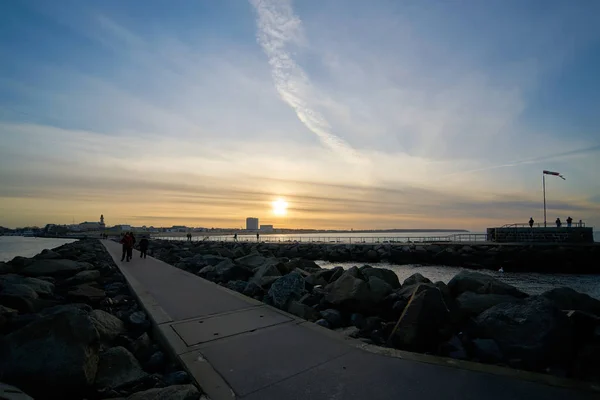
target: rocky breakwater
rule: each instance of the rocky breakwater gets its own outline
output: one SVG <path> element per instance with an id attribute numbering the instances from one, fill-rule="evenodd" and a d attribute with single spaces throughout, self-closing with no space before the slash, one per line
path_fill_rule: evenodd
<path id="1" fill-rule="evenodd" d="M 199 242 L 185 246 L 193 247 L 195 252 L 202 251 L 213 251 L 217 254 L 223 254 L 228 256 L 246 254 L 253 252 L 275 257 L 301 258 L 309 260 L 323 260 L 333 262 L 356 262 L 365 263 L 386 262 L 394 264 L 413 264 L 457 266 L 474 269 L 485 269 L 527 272 L 594 273 L 600 273 L 600 267 L 597 262 L 600 257 L 600 245 L 500 245 L 483 243 L 475 245 L 449 244 L 408 244 L 404 245 L 384 243 L 378 244 L 332 244 L 310 243 L 279 243 L 225 242 L 221 243 L 209 242 Z M 180 247 L 180 243 L 157 241 L 152 244 L 160 252 L 173 246 Z"/>
<path id="2" fill-rule="evenodd" d="M 600 301 L 568 288 L 554 289 L 537 296 L 531 296 L 490 276 L 470 271 L 459 272 L 449 283 L 433 282 L 417 273 L 401 282 L 393 271 L 369 266 L 323 269 L 311 260 L 278 256 L 260 246 L 225 246 L 214 244 L 155 243 L 154 255 L 180 268 L 330 329 L 341 330 L 345 334 L 368 343 L 387 347 L 544 373 L 581 380 L 600 383 Z"/>
<path id="3" fill-rule="evenodd" d="M 189 377 L 178 364 L 170 361 L 151 336 L 150 323 L 130 293 L 125 281 L 101 243 L 96 240 L 83 240 L 51 250 L 46 250 L 32 258 L 17 257 L 9 262 L 0 264 L 0 393 L 10 394 L 9 398 L 64 399 L 100 399 L 109 398 L 146 399 L 199 399 L 201 395 L 197 388 L 189 383 Z"/>

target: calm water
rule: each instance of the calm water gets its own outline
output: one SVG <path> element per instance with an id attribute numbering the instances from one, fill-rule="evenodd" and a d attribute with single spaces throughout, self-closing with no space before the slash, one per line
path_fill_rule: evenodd
<path id="1" fill-rule="evenodd" d="M 77 241 L 73 239 L 60 239 L 40 238 L 13 236 L 0 236 L 0 262 L 4 261 L 8 261 L 17 256 L 32 257 L 39 253 L 45 249 L 50 249 L 58 247 L 64 244 Z"/>
<path id="2" fill-rule="evenodd" d="M 504 282 L 514 286 L 527 293 L 532 294 L 538 294 L 551 289 L 559 287 L 569 287 L 579 292 L 587 294 L 600 300 L 600 274 L 592 275 L 552 274 L 530 273 L 516 273 L 506 272 L 502 273 L 494 271 L 480 270 L 479 272 L 492 276 Z M 433 282 L 440 281 L 447 283 L 457 274 L 464 269 L 458 267 L 436 266 L 404 265 L 396 265 L 384 263 L 372 263 L 371 266 L 388 268 L 394 271 L 402 282 L 411 275 L 415 273 L 419 273 L 428 278 Z M 316 262 L 322 267 L 327 268 L 331 268 L 335 266 L 341 266 L 346 269 L 356 265 L 359 266 L 363 264 L 351 263 L 332 263 L 324 261 Z"/>

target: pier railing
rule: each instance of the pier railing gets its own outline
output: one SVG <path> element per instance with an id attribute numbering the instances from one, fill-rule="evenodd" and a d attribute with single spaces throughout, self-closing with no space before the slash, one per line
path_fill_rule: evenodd
<path id="1" fill-rule="evenodd" d="M 528 228 L 530 227 L 529 223 L 515 223 L 511 224 L 506 224 L 500 227 L 502 228 Z M 572 227 L 584 227 L 587 225 L 582 221 L 572 222 Z M 532 226 L 534 228 L 544 228 L 544 224 L 539 222 L 535 222 Z M 554 227 L 556 226 L 554 221 L 547 221 L 547 227 Z M 565 221 L 561 221 L 563 227 L 567 227 L 567 223 Z"/>
<path id="2" fill-rule="evenodd" d="M 487 241 L 487 234 L 464 233 L 439 236 L 426 236 L 422 237 L 410 236 L 376 237 L 359 237 L 337 236 L 305 236 L 283 235 L 261 235 L 258 239 L 259 242 L 268 243 L 303 243 L 326 244 L 395 244 L 399 245 L 414 244 L 421 244 L 463 242 L 483 242 Z M 200 235 L 192 237 L 192 241 L 241 242 L 257 242 L 256 235 L 239 235 L 236 240 L 233 235 L 216 235 L 204 236 Z M 155 239 L 174 240 L 186 241 L 186 237 L 176 236 L 161 235 L 155 237 Z"/>

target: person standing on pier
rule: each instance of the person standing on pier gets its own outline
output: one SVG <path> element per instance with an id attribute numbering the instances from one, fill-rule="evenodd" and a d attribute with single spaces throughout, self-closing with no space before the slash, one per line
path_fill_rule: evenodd
<path id="1" fill-rule="evenodd" d="M 147 256 L 147 251 L 149 246 L 149 242 L 147 238 L 145 237 L 143 237 L 140 241 L 139 245 L 140 249 L 140 258 L 142 258 L 143 256 L 144 260 Z"/>
<path id="2" fill-rule="evenodd" d="M 122 238 L 120 242 L 122 245 L 122 256 L 121 261 L 123 261 L 126 259 L 127 262 L 129 262 L 131 257 L 130 255 L 132 251 L 133 244 L 132 237 L 128 234 L 130 233 L 126 233 Z"/>
<path id="3" fill-rule="evenodd" d="M 567 223 L 567 227 L 570 227 L 568 228 L 572 227 L 572 223 L 573 219 L 569 216 L 566 221 Z"/>
<path id="4" fill-rule="evenodd" d="M 533 228 L 534 221 L 532 217 L 530 217 L 529 224 L 530 228 Z"/>
<path id="5" fill-rule="evenodd" d="M 260 237 L 259 233 L 256 234 L 257 242 L 259 241 L 259 237 Z"/>
<path id="6" fill-rule="evenodd" d="M 237 242 L 238 241 L 238 237 L 236 232 L 234 235 L 234 242 Z"/>
<path id="7" fill-rule="evenodd" d="M 561 218 L 557 218 L 556 220 L 556 224 L 557 228 L 560 228 L 562 224 L 561 220 L 559 219 Z"/>
<path id="8" fill-rule="evenodd" d="M 134 246 L 136 242 L 135 236 L 134 236 L 133 232 L 131 232 L 129 233 L 131 240 L 131 245 L 128 250 L 128 259 L 131 260 L 132 258 L 132 254 Z"/>

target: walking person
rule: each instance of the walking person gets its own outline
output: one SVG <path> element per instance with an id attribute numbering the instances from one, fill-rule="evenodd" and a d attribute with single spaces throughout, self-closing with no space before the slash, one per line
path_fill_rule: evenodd
<path id="1" fill-rule="evenodd" d="M 136 239 L 133 233 L 134 232 L 130 232 L 131 244 L 128 251 L 128 257 L 130 261 L 132 259 L 133 249 L 136 242 Z"/>
<path id="2" fill-rule="evenodd" d="M 120 242 L 122 245 L 122 256 L 121 261 L 123 261 L 126 259 L 127 262 L 129 262 L 131 258 L 132 250 L 133 246 L 133 242 L 132 238 L 129 233 L 126 233 L 122 238 Z"/>
<path id="3" fill-rule="evenodd" d="M 530 228 L 533 228 L 534 221 L 532 217 L 530 217 L 529 224 Z"/>
<path id="4" fill-rule="evenodd" d="M 256 234 L 257 242 L 259 241 L 259 237 L 260 237 L 259 233 Z"/>
<path id="5" fill-rule="evenodd" d="M 562 224 L 561 220 L 559 219 L 561 218 L 557 218 L 555 222 L 556 222 L 557 229 L 558 228 L 560 228 Z"/>
<path id="6" fill-rule="evenodd" d="M 572 226 L 573 219 L 569 216 L 566 221 L 567 223 L 567 227 L 571 228 Z"/>
<path id="7" fill-rule="evenodd" d="M 234 242 L 238 242 L 238 236 L 236 232 L 234 235 Z"/>
<path id="8" fill-rule="evenodd" d="M 149 245 L 149 240 L 144 236 L 140 241 L 139 245 L 140 249 L 140 258 L 142 258 L 143 256 L 144 260 L 147 256 L 147 252 Z"/>

